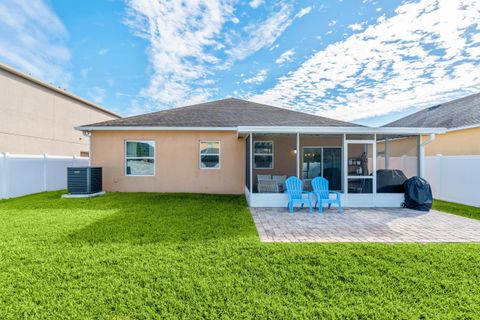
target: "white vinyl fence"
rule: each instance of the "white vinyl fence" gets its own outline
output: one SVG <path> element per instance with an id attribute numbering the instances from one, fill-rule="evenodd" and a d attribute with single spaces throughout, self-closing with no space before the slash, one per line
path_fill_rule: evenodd
<path id="1" fill-rule="evenodd" d="M 89 166 L 89 158 L 70 156 L 29 155 L 17 155 L 5 153 L 0 153 L 0 199 L 16 197 L 39 192 L 66 189 L 67 185 L 67 167 Z"/>
<path id="2" fill-rule="evenodd" d="M 471 155 L 463 156 L 446 156 L 438 155 L 436 156 L 429 156 L 425 157 L 425 178 L 431 185 L 434 198 L 442 200 L 476 206 L 480 206 L 480 156 Z M 400 169 L 409 177 L 416 175 L 416 167 L 417 157 L 412 157 L 405 156 L 401 157 L 391 157 L 389 168 Z M 384 168 L 384 158 L 377 158 L 377 168 Z"/>
<path id="3" fill-rule="evenodd" d="M 440 156 L 430 156 L 426 157 L 425 168 L 425 179 L 431 184 L 434 196 L 434 198 L 443 200 L 475 206 L 480 206 L 480 156 Z"/>

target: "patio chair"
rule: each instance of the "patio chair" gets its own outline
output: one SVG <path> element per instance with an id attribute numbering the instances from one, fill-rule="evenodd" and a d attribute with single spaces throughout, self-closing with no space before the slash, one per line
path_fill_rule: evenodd
<path id="1" fill-rule="evenodd" d="M 259 194 L 260 193 L 280 193 L 279 186 L 275 180 L 259 180 L 257 186 Z"/>
<path id="2" fill-rule="evenodd" d="M 318 203 L 319 214 L 323 212 L 323 204 L 328 204 L 328 208 L 330 209 L 332 204 L 337 204 L 341 214 L 343 211 L 341 204 L 340 193 L 336 191 L 330 191 L 328 185 L 328 180 L 322 177 L 317 177 L 312 180 L 313 193 L 316 198 L 315 207 Z M 334 194 L 336 198 L 330 198 L 330 194 Z"/>
<path id="3" fill-rule="evenodd" d="M 293 215 L 293 207 L 295 203 L 300 203 L 302 209 L 305 203 L 308 203 L 310 212 L 311 214 L 313 211 L 310 195 L 311 193 L 302 190 L 302 182 L 299 178 L 295 177 L 289 177 L 285 182 L 286 188 L 286 192 L 288 196 L 288 207 L 291 215 Z M 302 195 L 307 194 L 306 200 Z"/>

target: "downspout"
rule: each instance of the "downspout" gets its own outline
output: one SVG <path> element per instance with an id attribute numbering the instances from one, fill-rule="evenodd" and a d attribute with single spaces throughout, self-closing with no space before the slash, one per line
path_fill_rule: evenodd
<path id="1" fill-rule="evenodd" d="M 421 141 L 422 137 L 422 135 L 419 136 L 419 155 L 418 159 L 419 167 L 419 175 L 421 178 L 425 178 L 425 159 L 424 161 L 425 155 L 425 146 L 434 141 L 436 137 L 437 136 L 433 133 L 429 135 L 429 139 L 423 142 Z"/>
<path id="2" fill-rule="evenodd" d="M 91 166 L 91 160 L 92 156 L 91 151 L 91 132 L 89 131 L 82 131 L 83 136 L 87 137 L 88 139 L 88 144 L 89 150 L 88 148 L 89 156 L 89 162 L 88 166 Z"/>

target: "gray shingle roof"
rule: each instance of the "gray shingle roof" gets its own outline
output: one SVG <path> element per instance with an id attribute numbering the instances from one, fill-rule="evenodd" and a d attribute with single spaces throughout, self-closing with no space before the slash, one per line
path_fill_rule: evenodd
<path id="1" fill-rule="evenodd" d="M 124 127 L 147 126 L 174 127 L 226 127 L 249 126 L 311 126 L 334 127 L 361 127 L 360 125 L 327 118 L 272 106 L 247 101 L 233 98 L 226 99 L 183 107 L 165 110 L 157 112 L 135 116 L 102 122 L 83 126 L 86 127 L 92 126 L 107 127 L 120 126 Z"/>
<path id="2" fill-rule="evenodd" d="M 449 129 L 475 125 L 480 125 L 480 93 L 472 95 L 448 102 L 424 109 L 415 113 L 385 125 L 383 127 L 413 127 L 436 128 L 436 127 Z"/>

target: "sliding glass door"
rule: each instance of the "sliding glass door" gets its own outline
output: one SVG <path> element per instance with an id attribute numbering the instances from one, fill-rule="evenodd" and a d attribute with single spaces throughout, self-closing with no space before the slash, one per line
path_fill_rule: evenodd
<path id="1" fill-rule="evenodd" d="M 326 178 L 329 182 L 329 189 L 334 190 L 341 191 L 342 187 L 342 176 L 341 171 L 342 163 L 341 159 L 342 155 L 342 151 L 340 147 L 303 147 L 302 158 L 302 178 L 305 180 L 309 180 L 319 176 Z"/>

